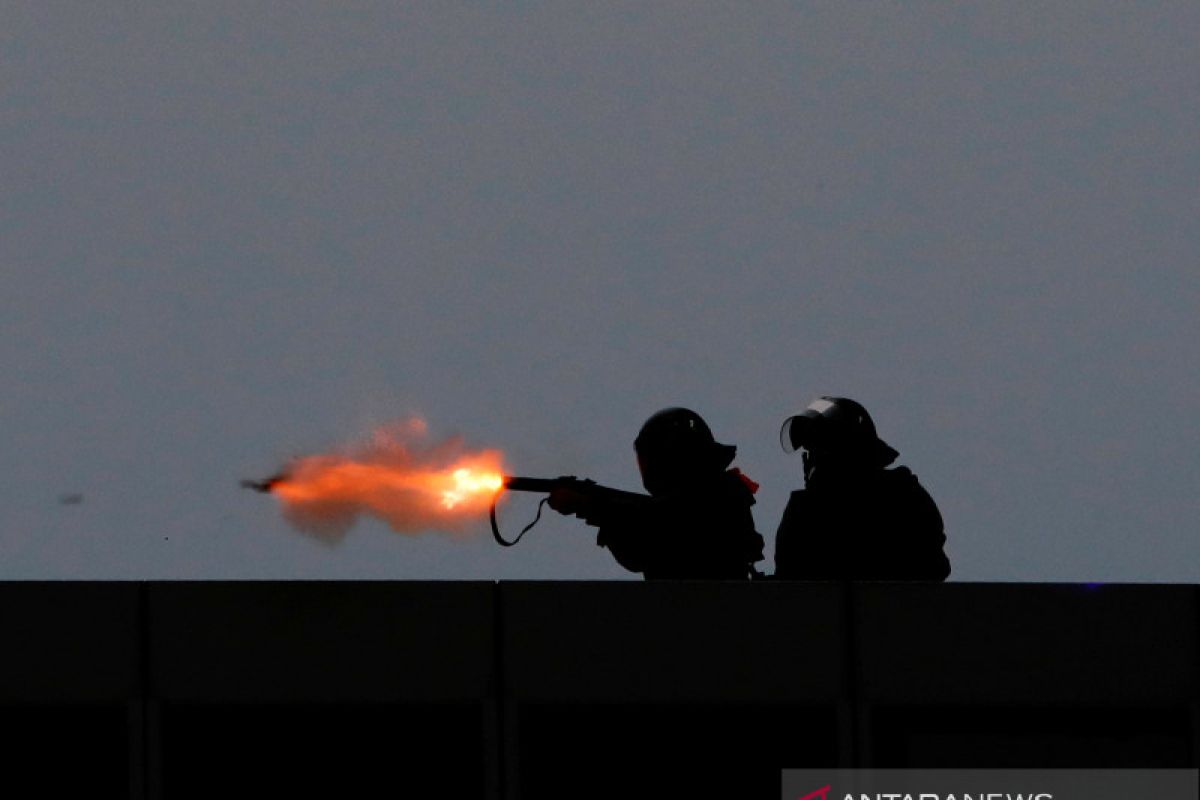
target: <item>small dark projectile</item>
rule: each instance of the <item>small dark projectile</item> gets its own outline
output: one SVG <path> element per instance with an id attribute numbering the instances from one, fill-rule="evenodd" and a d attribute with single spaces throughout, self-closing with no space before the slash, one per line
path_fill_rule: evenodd
<path id="1" fill-rule="evenodd" d="M 285 475 L 278 474 L 262 480 L 243 479 L 238 483 L 241 487 L 253 490 L 262 493 L 270 493 L 273 487 L 285 479 Z"/>

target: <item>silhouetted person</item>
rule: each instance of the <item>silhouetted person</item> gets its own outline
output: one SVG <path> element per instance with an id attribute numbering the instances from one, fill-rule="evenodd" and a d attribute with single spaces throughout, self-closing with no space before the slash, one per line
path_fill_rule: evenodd
<path id="1" fill-rule="evenodd" d="M 802 450 L 805 488 L 791 494 L 776 537 L 776 578 L 812 580 L 943 580 L 950 574 L 950 564 L 943 551 L 945 540 L 942 518 L 932 498 L 907 467 L 888 468 L 900 455 L 877 436 L 875 426 L 864 407 L 846 398 L 822 397 L 784 423 L 780 439 L 787 451 Z"/>
<path id="2" fill-rule="evenodd" d="M 600 502 L 572 490 L 557 490 L 549 496 L 549 505 L 560 513 L 577 515 L 599 530 L 596 543 L 609 549 L 620 565 L 649 579 L 746 579 L 754 573 L 753 564 L 763 558 L 763 538 L 755 529 L 751 510 L 757 486 L 730 466 L 737 448 L 716 442 L 706 422 L 695 412 L 681 408 L 669 408 L 652 415 L 642 427 L 634 443 L 644 487 L 650 495 L 633 495 L 624 501 Z"/>

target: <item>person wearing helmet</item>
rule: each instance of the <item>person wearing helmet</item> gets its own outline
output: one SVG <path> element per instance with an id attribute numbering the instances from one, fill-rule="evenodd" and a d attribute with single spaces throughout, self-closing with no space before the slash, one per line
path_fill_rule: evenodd
<path id="1" fill-rule="evenodd" d="M 751 511 L 757 486 L 731 466 L 737 448 L 716 442 L 706 422 L 692 410 L 669 407 L 649 417 L 633 443 L 643 484 L 650 496 L 637 496 L 629 502 L 602 502 L 566 488 L 550 494 L 549 505 L 560 513 L 575 515 L 598 529 L 597 544 L 607 548 L 622 566 L 649 579 L 744 579 L 757 574 L 752 565 L 763 558 L 763 538 L 755 529 Z"/>
<path id="2" fill-rule="evenodd" d="M 805 488 L 791 493 L 776 536 L 776 578 L 808 580 L 943 580 L 950 574 L 950 564 L 943 551 L 945 540 L 943 521 L 936 504 L 907 467 L 888 468 L 900 454 L 877 436 L 873 421 L 864 407 L 851 399 L 825 396 L 813 401 L 806 409 L 784 421 L 780 436 L 785 451 L 801 450 Z"/>

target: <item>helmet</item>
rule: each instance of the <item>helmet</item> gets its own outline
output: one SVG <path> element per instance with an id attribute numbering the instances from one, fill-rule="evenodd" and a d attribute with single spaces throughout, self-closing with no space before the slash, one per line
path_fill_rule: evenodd
<path id="1" fill-rule="evenodd" d="M 781 427 L 780 440 L 785 451 L 792 452 L 801 448 L 816 453 L 831 453 L 836 451 L 843 455 L 879 462 L 882 467 L 891 464 L 900 454 L 879 438 L 870 415 L 862 405 L 848 398 L 823 396 L 811 402 L 802 412 L 786 419 Z"/>
<path id="2" fill-rule="evenodd" d="M 734 459 L 737 447 L 716 442 L 708 425 L 696 412 L 685 408 L 672 407 L 661 410 L 650 417 L 643 425 L 634 442 L 639 464 L 647 490 L 653 494 L 657 490 L 663 490 L 693 474 L 725 470 Z"/>

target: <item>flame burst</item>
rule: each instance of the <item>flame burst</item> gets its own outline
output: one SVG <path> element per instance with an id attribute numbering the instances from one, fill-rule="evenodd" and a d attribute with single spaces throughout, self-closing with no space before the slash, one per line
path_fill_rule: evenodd
<path id="1" fill-rule="evenodd" d="M 369 441 L 346 452 L 307 456 L 293 461 L 280 477 L 269 482 L 269 491 L 281 501 L 285 517 L 299 529 L 329 539 L 340 539 L 362 513 L 375 516 L 400 533 L 413 533 L 431 530 L 460 532 L 485 512 L 503 480 L 502 454 L 496 450 L 467 452 L 459 436 L 431 445 L 426 440 L 426 425 L 415 418 L 377 430 Z"/>

